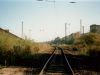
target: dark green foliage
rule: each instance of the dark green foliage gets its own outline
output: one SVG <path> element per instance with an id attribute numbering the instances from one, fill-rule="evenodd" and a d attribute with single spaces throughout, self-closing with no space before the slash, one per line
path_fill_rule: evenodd
<path id="1" fill-rule="evenodd" d="M 59 44 L 57 45 L 62 44 L 73 44 L 75 39 L 72 35 L 68 36 L 62 38 L 58 37 L 51 41 L 50 43 L 53 44 Z"/>
<path id="2" fill-rule="evenodd" d="M 52 41 L 53 44 L 61 44 L 61 38 L 60 37 L 56 37 L 55 40 Z"/>
<path id="3" fill-rule="evenodd" d="M 73 44 L 75 39 L 74 38 L 73 36 L 69 36 L 67 39 L 66 44 Z"/>

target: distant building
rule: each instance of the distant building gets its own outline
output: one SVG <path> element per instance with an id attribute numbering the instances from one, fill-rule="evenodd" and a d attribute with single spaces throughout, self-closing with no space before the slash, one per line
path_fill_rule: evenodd
<path id="1" fill-rule="evenodd" d="M 95 33 L 100 33 L 100 25 L 98 25 L 94 24 L 90 26 L 90 32 Z"/>

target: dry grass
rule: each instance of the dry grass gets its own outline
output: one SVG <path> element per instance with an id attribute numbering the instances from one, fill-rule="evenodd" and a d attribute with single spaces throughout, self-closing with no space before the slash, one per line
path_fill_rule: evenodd
<path id="1" fill-rule="evenodd" d="M 25 75 L 25 73 L 29 71 L 30 72 L 32 72 L 32 68 L 27 68 L 15 67 L 7 67 L 9 68 L 4 68 L 0 69 L 0 75 Z"/>
<path id="2" fill-rule="evenodd" d="M 94 33 L 87 33 L 81 36 L 81 37 L 76 39 L 74 44 L 74 48 L 75 47 L 78 49 L 79 53 L 79 54 L 84 55 L 91 55 L 89 54 L 92 50 L 93 51 L 97 52 L 95 51 L 100 52 L 100 34 Z"/>
<path id="3" fill-rule="evenodd" d="M 82 75 L 100 75 L 100 72 L 91 71 L 83 70 L 75 70 L 75 74 Z"/>
<path id="4" fill-rule="evenodd" d="M 39 53 L 51 53 L 53 49 L 54 48 L 50 45 L 46 43 L 39 43 L 38 46 L 39 44 L 38 48 L 39 46 Z"/>

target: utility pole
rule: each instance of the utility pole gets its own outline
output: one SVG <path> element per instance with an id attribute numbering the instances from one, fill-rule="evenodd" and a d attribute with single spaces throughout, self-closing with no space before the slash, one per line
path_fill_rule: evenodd
<path id="1" fill-rule="evenodd" d="M 23 37 L 23 20 L 22 22 L 22 39 Z"/>
<path id="2" fill-rule="evenodd" d="M 65 23 L 65 38 L 67 35 L 67 23 Z"/>
<path id="3" fill-rule="evenodd" d="M 31 40 L 31 29 L 29 29 L 29 37 Z"/>
<path id="4" fill-rule="evenodd" d="M 80 35 L 82 32 L 82 20 L 80 18 Z"/>
<path id="5" fill-rule="evenodd" d="M 84 33 L 84 26 L 82 26 L 83 30 L 83 35 Z"/>
<path id="6" fill-rule="evenodd" d="M 66 45 L 66 41 L 67 31 L 67 23 L 65 23 L 65 43 Z"/>
<path id="7" fill-rule="evenodd" d="M 70 26 L 71 24 L 69 22 L 69 36 L 70 34 Z"/>

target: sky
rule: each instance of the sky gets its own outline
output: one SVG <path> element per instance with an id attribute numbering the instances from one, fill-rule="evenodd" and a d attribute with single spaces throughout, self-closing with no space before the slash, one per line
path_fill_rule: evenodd
<path id="1" fill-rule="evenodd" d="M 82 21 L 82 25 L 84 26 L 84 30 L 85 32 L 89 32 L 89 26 L 93 24 L 97 24 L 100 25 L 100 1 L 98 0 L 55 0 L 55 3 L 54 0 L 45 0 L 41 1 L 35 0 L 0 0 L 0 28 L 7 29 L 9 29 L 10 32 L 20 37 L 22 37 L 22 20 L 23 22 L 23 36 L 25 36 L 38 42 L 47 41 L 49 41 L 59 36 L 60 37 L 64 37 L 65 35 L 65 24 L 67 24 L 67 35 L 71 35 L 69 34 L 74 33 L 80 31 L 80 18 Z M 68 3 L 71 1 L 75 1 L 77 3 Z"/>

